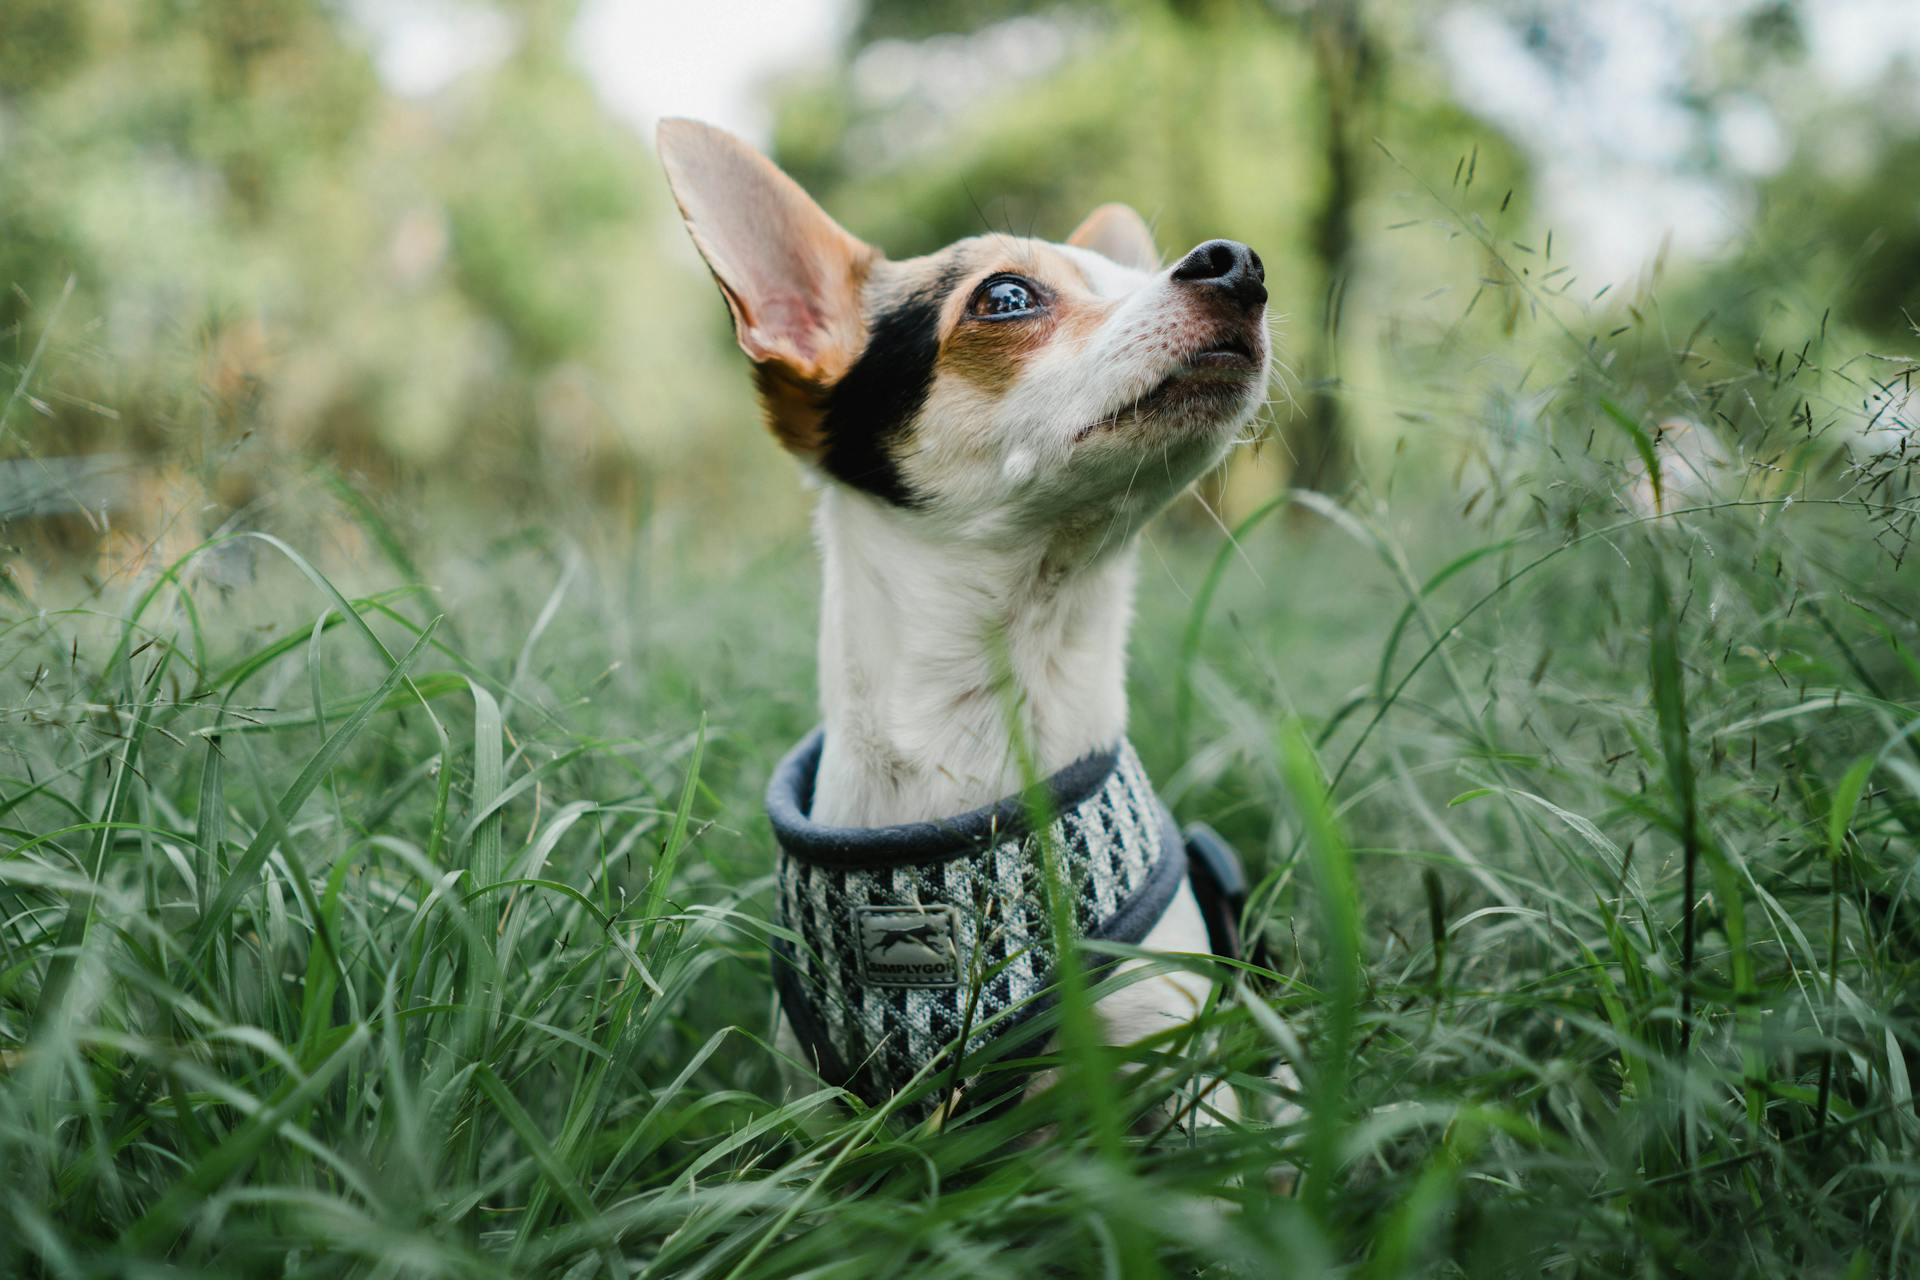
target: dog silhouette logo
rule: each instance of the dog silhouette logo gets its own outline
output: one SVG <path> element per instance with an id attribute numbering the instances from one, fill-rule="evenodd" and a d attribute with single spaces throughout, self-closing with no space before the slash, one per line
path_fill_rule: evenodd
<path id="1" fill-rule="evenodd" d="M 957 911 L 947 904 L 927 904 L 913 907 L 859 907 L 857 915 L 863 978 L 869 985 L 915 987 L 954 987 L 959 983 Z"/>
<path id="2" fill-rule="evenodd" d="M 934 950 L 945 938 L 945 932 L 931 923 L 923 923 L 912 927 L 884 929 L 877 940 L 871 943 L 869 948 L 871 952 L 878 953 L 902 943 L 912 943 Z"/>

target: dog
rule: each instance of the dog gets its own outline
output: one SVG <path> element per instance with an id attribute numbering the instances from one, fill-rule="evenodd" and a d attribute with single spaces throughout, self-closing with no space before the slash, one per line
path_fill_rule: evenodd
<path id="1" fill-rule="evenodd" d="M 934 1070 L 949 1045 L 973 1056 L 1036 1008 L 1053 975 L 1045 840 L 1051 831 L 1076 931 L 1173 954 L 1216 951 L 1226 921 L 1216 891 L 1238 874 L 1229 856 L 1172 828 L 1127 742 L 1126 654 L 1141 526 L 1223 456 L 1265 402 L 1271 356 L 1263 263 L 1244 243 L 1210 239 L 1163 268 L 1147 222 L 1124 204 L 1098 207 L 1061 243 L 984 233 L 921 257 L 893 260 L 844 229 L 773 163 L 732 134 L 688 119 L 662 121 L 657 144 L 677 206 L 729 309 L 772 435 L 820 484 L 814 531 L 824 567 L 819 672 L 822 726 L 779 766 L 768 806 L 781 846 L 781 920 L 801 941 L 776 948 L 783 1010 L 780 1042 L 875 1102 Z M 1204 976 L 1185 970 L 1155 974 L 1104 996 L 1095 1008 L 1106 1042 L 1121 1046 L 1193 1020 L 1211 990 Z M 1051 828 L 1029 825 L 1021 796 L 1036 774 L 1058 817 Z"/>

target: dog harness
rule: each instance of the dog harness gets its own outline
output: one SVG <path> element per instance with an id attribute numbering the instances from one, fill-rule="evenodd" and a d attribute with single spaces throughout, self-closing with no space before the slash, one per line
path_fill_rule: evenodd
<path id="1" fill-rule="evenodd" d="M 1016 795 L 950 819 L 871 828 L 830 827 L 808 818 L 824 737 L 817 728 L 784 758 L 768 787 L 767 809 L 778 843 L 777 922 L 788 935 L 773 942 L 775 980 L 784 1011 L 821 1076 L 876 1104 L 903 1088 L 941 1051 L 962 1044 L 970 1066 L 987 1050 L 1027 1039 L 1012 1034 L 1048 1005 L 1057 967 L 1042 843 L 1030 827 L 1028 803 Z M 1050 832 L 1074 935 L 1137 945 L 1159 920 L 1184 881 L 1194 885 L 1216 954 L 1237 955 L 1237 919 L 1246 891 L 1237 858 L 1218 836 L 1197 823 L 1184 838 L 1151 786 L 1130 742 L 1083 758 L 1044 781 L 1054 819 Z M 925 1115 L 930 1101 L 908 1111 Z"/>

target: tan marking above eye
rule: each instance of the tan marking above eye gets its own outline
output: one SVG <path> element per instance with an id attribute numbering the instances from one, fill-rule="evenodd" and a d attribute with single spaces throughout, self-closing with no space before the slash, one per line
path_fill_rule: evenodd
<path id="1" fill-rule="evenodd" d="M 1038 247 L 1045 256 L 1050 274 L 1070 280 L 1080 289 L 1093 292 L 1094 286 L 1082 263 L 1067 254 L 1061 253 L 1056 246 L 1043 243 Z"/>

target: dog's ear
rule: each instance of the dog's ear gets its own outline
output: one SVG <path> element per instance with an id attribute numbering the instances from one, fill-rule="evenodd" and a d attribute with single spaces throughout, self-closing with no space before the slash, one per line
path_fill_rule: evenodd
<path id="1" fill-rule="evenodd" d="M 861 288 L 879 253 L 840 227 L 792 179 L 743 140 L 723 130 L 689 119 L 666 119 L 658 125 L 657 143 L 668 181 L 689 232 L 718 283 L 733 316 L 738 344 L 753 362 L 772 429 L 784 444 L 803 455 L 817 453 L 823 395 L 855 362 L 866 344 Z"/>
<path id="2" fill-rule="evenodd" d="M 1096 252 L 1121 265 L 1149 272 L 1159 269 L 1159 257 L 1150 228 L 1140 214 L 1125 204 L 1111 203 L 1100 206 L 1088 215 L 1069 237 L 1066 243 Z"/>

